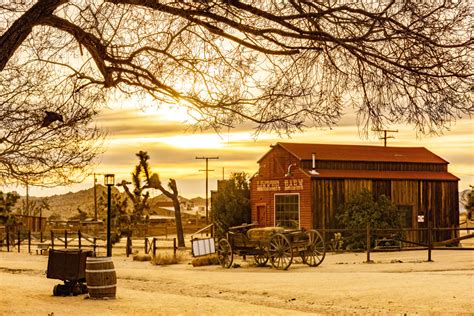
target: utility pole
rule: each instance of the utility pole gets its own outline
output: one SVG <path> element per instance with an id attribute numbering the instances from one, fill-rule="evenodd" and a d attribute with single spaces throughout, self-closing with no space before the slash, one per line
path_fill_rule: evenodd
<path id="1" fill-rule="evenodd" d="M 102 174 L 97 173 L 93 173 L 93 178 L 94 186 L 93 184 L 94 200 L 94 221 L 96 221 L 97 223 L 98 218 L 97 201 L 97 187 L 96 189 L 97 181 L 96 176 Z"/>
<path id="2" fill-rule="evenodd" d="M 371 131 L 378 132 L 383 132 L 384 134 L 384 136 L 379 138 L 384 140 L 384 147 L 387 147 L 387 139 L 390 138 L 396 138 L 393 136 L 387 136 L 387 132 L 394 133 L 398 132 L 398 130 L 378 129 L 374 129 Z"/>
<path id="3" fill-rule="evenodd" d="M 219 159 L 219 157 L 207 157 L 204 156 L 200 157 L 196 157 L 196 159 L 205 159 L 206 161 L 206 166 L 205 170 L 201 170 L 206 172 L 206 209 L 206 224 L 207 226 L 209 222 L 208 219 L 208 172 L 211 171 L 208 167 L 208 163 L 209 159 Z"/>
<path id="4" fill-rule="evenodd" d="M 27 177 L 25 184 L 26 186 L 26 201 L 25 206 L 26 210 L 24 211 L 26 211 L 26 215 L 30 215 L 29 198 L 29 182 Z"/>

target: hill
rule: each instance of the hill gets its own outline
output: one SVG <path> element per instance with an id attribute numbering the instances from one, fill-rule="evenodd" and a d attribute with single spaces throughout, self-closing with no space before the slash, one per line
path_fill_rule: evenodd
<path id="1" fill-rule="evenodd" d="M 49 208 L 44 210 L 42 216 L 49 217 L 54 214 L 58 216 L 62 219 L 68 219 L 79 214 L 78 209 L 87 213 L 89 217 L 93 217 L 95 212 L 94 203 L 94 189 L 90 188 L 76 192 L 71 192 L 64 194 L 45 197 L 39 197 L 29 196 L 29 206 L 38 207 L 43 201 L 47 201 Z M 174 216 L 172 209 L 172 200 L 161 194 L 149 199 L 150 211 L 151 214 L 170 216 Z M 105 216 L 106 209 L 107 189 L 104 185 L 96 184 L 98 216 L 100 218 Z M 189 205 L 195 205 L 197 206 L 205 204 L 205 199 L 198 197 L 193 199 L 189 199 L 179 196 L 183 211 Z M 18 212 L 23 209 L 26 202 L 26 197 L 22 195 L 14 208 Z M 118 194 L 123 198 L 128 200 L 131 209 L 132 203 L 124 192 L 120 192 L 116 187 L 112 187 L 112 195 Z"/>

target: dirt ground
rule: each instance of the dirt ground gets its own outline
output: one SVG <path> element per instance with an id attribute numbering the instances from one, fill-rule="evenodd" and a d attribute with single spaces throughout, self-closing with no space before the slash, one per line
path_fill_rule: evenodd
<path id="1" fill-rule="evenodd" d="M 47 256 L 0 251 L 0 315 L 302 315 L 307 314 L 436 314 L 474 315 L 474 251 L 437 250 L 432 253 L 433 262 L 426 262 L 427 251 L 414 251 L 373 253 L 371 257 L 374 263 L 365 263 L 366 253 L 328 254 L 321 266 L 314 268 L 298 263 L 292 265 L 288 271 L 278 271 L 269 267 L 254 267 L 252 257 L 244 261 L 237 257 L 240 268 L 223 269 L 219 266 L 192 267 L 188 253 L 183 263 L 166 266 L 158 266 L 117 255 L 113 259 L 118 278 L 117 298 L 113 300 L 97 300 L 87 299 L 87 295 L 64 297 L 52 297 L 53 286 L 61 281 L 46 278 Z"/>

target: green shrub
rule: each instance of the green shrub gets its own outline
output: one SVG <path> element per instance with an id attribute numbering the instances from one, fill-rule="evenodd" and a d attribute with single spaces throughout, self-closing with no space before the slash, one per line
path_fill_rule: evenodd
<path id="1" fill-rule="evenodd" d="M 371 192 L 365 189 L 359 193 L 353 196 L 343 205 L 338 210 L 336 217 L 338 223 L 338 227 L 353 230 L 364 230 L 360 232 L 349 232 L 345 234 L 344 241 L 347 249 L 362 249 L 366 248 L 366 232 L 367 224 L 370 224 L 371 229 L 385 229 L 392 228 L 396 229 L 402 227 L 402 220 L 401 215 L 396 206 L 384 195 L 380 195 L 376 201 Z"/>

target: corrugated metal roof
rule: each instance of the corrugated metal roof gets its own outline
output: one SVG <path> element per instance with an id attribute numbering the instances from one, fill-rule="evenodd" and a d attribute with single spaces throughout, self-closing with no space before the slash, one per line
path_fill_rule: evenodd
<path id="1" fill-rule="evenodd" d="M 457 181 L 460 179 L 448 172 L 437 172 L 415 171 L 386 171 L 364 170 L 344 170 L 322 169 L 317 169 L 318 174 L 311 174 L 309 169 L 304 171 L 313 178 L 358 179 L 369 179 L 414 180 Z"/>
<path id="2" fill-rule="evenodd" d="M 424 147 L 389 147 L 375 146 L 353 145 L 319 144 L 297 143 L 277 143 L 277 144 L 301 160 L 312 160 L 312 153 L 315 153 L 316 160 L 352 161 L 385 162 L 425 163 L 444 164 L 449 163 Z"/>

